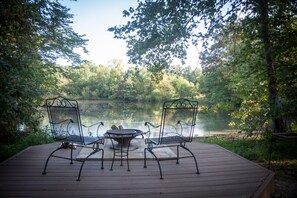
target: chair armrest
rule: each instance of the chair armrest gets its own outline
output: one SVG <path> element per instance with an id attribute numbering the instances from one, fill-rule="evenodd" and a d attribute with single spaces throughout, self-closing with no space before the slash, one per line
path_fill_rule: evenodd
<path id="1" fill-rule="evenodd" d="M 104 123 L 100 121 L 98 122 L 97 122 L 87 126 L 88 125 L 84 125 L 82 124 L 83 127 L 87 128 L 88 132 L 88 135 L 91 136 L 92 136 L 91 126 L 92 127 L 96 126 L 96 136 L 99 137 L 99 128 L 102 126 L 104 126 Z"/>
<path id="2" fill-rule="evenodd" d="M 148 136 L 148 139 L 150 137 L 151 129 L 151 127 L 155 128 L 159 128 L 161 126 L 159 125 L 155 125 L 149 122 L 145 122 L 145 124 L 144 125 L 148 127 L 148 131 L 143 133 Z"/>
<path id="3" fill-rule="evenodd" d="M 144 125 L 149 127 L 150 126 L 155 127 L 153 128 L 157 128 L 161 126 L 159 125 L 155 125 L 149 122 L 145 122 L 145 124 Z"/>
<path id="4" fill-rule="evenodd" d="M 182 120 L 179 120 L 177 123 L 177 125 L 179 125 L 181 130 L 180 131 L 179 135 L 182 136 L 183 136 L 183 134 L 185 126 L 190 127 L 194 127 L 195 125 L 194 123 L 194 125 L 190 123 L 188 123 Z M 193 134 L 189 134 L 190 136 Z"/>
<path id="5" fill-rule="evenodd" d="M 104 145 L 105 141 L 105 138 L 103 137 L 96 136 L 98 137 L 98 141 L 96 141 L 100 144 Z"/>
<path id="6" fill-rule="evenodd" d="M 180 120 L 176 123 L 182 125 L 183 124 L 189 126 L 196 126 L 191 124 L 192 123 L 188 123 L 182 120 Z"/>

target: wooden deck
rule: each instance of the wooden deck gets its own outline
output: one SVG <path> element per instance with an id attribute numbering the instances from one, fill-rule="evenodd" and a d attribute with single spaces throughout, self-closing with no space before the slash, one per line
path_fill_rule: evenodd
<path id="1" fill-rule="evenodd" d="M 200 171 L 200 175 L 195 174 L 195 167 L 192 158 L 181 159 L 179 165 L 175 164 L 175 161 L 161 161 L 164 179 L 159 180 L 159 173 L 156 161 L 148 161 L 147 168 L 143 168 L 143 160 L 130 160 L 131 173 L 127 171 L 127 166 L 119 166 L 119 162 L 115 162 L 113 171 L 109 171 L 111 161 L 104 161 L 105 169 L 101 171 L 99 161 L 87 161 L 83 170 L 80 183 L 76 181 L 80 163 L 76 162 L 71 166 L 67 160 L 52 158 L 49 164 L 47 174 L 42 176 L 43 167 L 48 154 L 58 145 L 54 143 L 45 145 L 34 146 L 27 149 L 8 160 L 0 164 L 0 197 L 49 197 L 53 198 L 64 197 L 131 197 L 135 198 L 156 197 L 172 197 L 177 198 L 196 197 L 270 197 L 273 191 L 273 185 L 274 173 L 218 146 L 214 145 L 199 143 L 192 143 L 188 145 L 192 150 L 197 158 Z"/>

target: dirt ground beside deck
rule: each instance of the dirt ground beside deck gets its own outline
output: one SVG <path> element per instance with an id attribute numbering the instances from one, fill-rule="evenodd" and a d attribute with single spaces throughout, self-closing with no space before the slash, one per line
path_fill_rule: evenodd
<path id="1" fill-rule="evenodd" d="M 296 179 L 289 178 L 285 175 L 276 175 L 275 178 L 275 191 L 273 195 L 274 198 L 296 198 L 297 196 L 297 183 Z"/>
<path id="2" fill-rule="evenodd" d="M 271 164 L 271 168 L 270 168 L 275 174 L 274 184 L 275 186 L 275 191 L 272 197 L 275 198 L 296 198 L 297 196 L 297 176 L 295 168 L 294 170 L 294 166 L 296 167 L 297 160 L 293 161 L 289 161 L 281 162 L 273 161 Z M 261 164 L 259 164 L 265 167 L 267 167 L 267 165 Z"/>

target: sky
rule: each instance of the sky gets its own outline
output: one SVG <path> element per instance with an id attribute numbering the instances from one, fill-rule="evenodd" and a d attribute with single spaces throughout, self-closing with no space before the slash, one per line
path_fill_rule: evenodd
<path id="1" fill-rule="evenodd" d="M 103 65 L 108 66 L 111 59 L 118 59 L 122 60 L 125 66 L 129 66 L 128 61 L 129 59 L 126 55 L 127 49 L 125 40 L 121 40 L 113 38 L 113 33 L 106 30 L 109 28 L 117 25 L 126 24 L 127 20 L 126 18 L 122 17 L 122 11 L 131 7 L 135 8 L 138 5 L 136 0 L 78 0 L 76 1 L 66 0 L 59 2 L 70 9 L 69 13 L 74 15 L 72 19 L 73 23 L 72 26 L 74 31 L 80 34 L 86 34 L 84 38 L 89 40 L 87 44 L 88 55 L 81 53 L 83 52 L 77 51 L 82 55 L 82 59 L 91 61 L 98 65 Z M 185 64 L 194 67 L 198 66 L 198 50 L 193 46 L 191 46 L 188 51 L 188 58 Z M 174 64 L 179 64 L 180 60 L 175 60 Z M 68 64 L 60 60 L 59 64 Z"/>

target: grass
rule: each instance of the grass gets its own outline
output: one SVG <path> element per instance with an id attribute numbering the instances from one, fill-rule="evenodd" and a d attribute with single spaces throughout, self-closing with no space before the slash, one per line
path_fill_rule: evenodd
<path id="1" fill-rule="evenodd" d="M 262 162 L 266 159 L 267 159 L 269 147 L 266 139 L 258 139 L 257 140 L 251 139 L 244 139 L 242 138 L 234 140 L 235 139 L 230 139 L 222 137 L 219 138 L 215 137 L 210 137 L 208 138 L 203 138 L 198 141 L 200 142 L 216 144 L 217 144 L 224 148 L 233 152 L 250 160 Z"/>
<path id="2" fill-rule="evenodd" d="M 249 137 L 237 136 L 237 137 L 226 135 L 221 136 L 216 136 L 198 139 L 199 142 L 217 144 L 243 157 L 253 161 L 262 162 L 267 162 L 269 158 L 270 147 L 271 145 L 271 138 L 260 137 L 254 138 L 256 137 L 247 138 Z M 273 144 L 272 160 L 297 160 L 297 146 L 296 141 L 292 141 L 274 140 L 272 146 Z"/>
<path id="3" fill-rule="evenodd" d="M 49 137 L 47 133 L 43 131 L 40 131 L 36 132 L 30 133 L 26 135 L 21 135 L 19 136 L 14 144 L 8 144 L 0 143 L 0 162 L 5 160 L 19 152 L 25 149 L 30 146 L 42 144 L 49 143 L 53 142 L 53 139 Z"/>
<path id="4" fill-rule="evenodd" d="M 296 188 L 297 184 L 297 142 L 293 141 L 275 140 L 273 143 L 271 159 L 270 166 L 269 168 L 275 173 L 275 192 L 271 197 L 297 197 L 297 192 Z M 271 143 L 271 139 L 262 137 L 256 138 L 250 138 L 234 137 L 227 135 L 223 135 L 223 136 L 203 138 L 196 140 L 200 142 L 207 143 L 216 144 L 241 156 L 257 163 L 264 167 L 268 168 L 269 160 L 269 156 Z"/>

